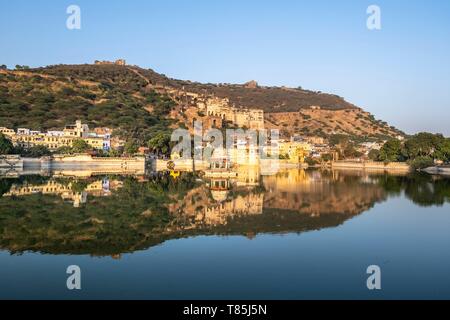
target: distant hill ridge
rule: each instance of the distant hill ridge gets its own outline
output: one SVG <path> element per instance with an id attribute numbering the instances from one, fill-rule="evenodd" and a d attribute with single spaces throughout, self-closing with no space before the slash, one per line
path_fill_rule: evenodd
<path id="1" fill-rule="evenodd" d="M 200 94 L 211 94 L 221 98 L 228 98 L 231 102 L 237 106 L 246 108 L 257 107 L 262 109 L 266 112 L 295 112 L 302 108 L 308 108 L 311 106 L 318 106 L 324 109 L 337 110 L 356 108 L 356 106 L 346 101 L 341 97 L 335 95 L 311 91 L 298 88 L 276 87 L 260 86 L 253 80 L 243 84 L 207 84 L 185 80 L 172 79 L 151 69 L 145 69 L 135 66 L 130 66 L 124 67 L 116 65 L 57 65 L 35 69 L 31 69 L 32 72 L 40 72 L 60 76 L 65 76 L 69 73 L 72 73 L 74 77 L 91 78 L 90 80 L 96 80 L 88 75 L 93 68 L 100 68 L 113 74 L 118 71 L 125 69 L 138 71 L 144 77 L 149 80 L 152 85 L 169 87 L 175 89 Z"/>
<path id="2" fill-rule="evenodd" d="M 265 111 L 267 126 L 282 129 L 286 134 L 301 133 L 309 135 L 346 134 L 366 136 L 393 136 L 404 133 L 376 119 L 368 113 L 340 97 L 335 95 L 295 88 L 261 86 L 253 80 L 243 84 L 206 84 L 190 81 L 173 79 L 149 69 L 145 69 L 135 66 L 108 64 L 86 65 L 56 65 L 20 71 L 0 71 L 0 126 L 28 126 L 38 129 L 47 129 L 61 126 L 78 118 L 85 120 L 96 126 L 109 126 L 120 129 L 136 138 L 147 138 L 151 133 L 167 130 L 173 121 L 183 122 L 187 120 L 182 118 L 169 120 L 170 111 L 185 102 L 185 95 L 212 96 L 228 99 L 231 104 L 237 107 L 261 109 Z M 143 128 L 147 128 L 144 136 L 136 132 Z M 335 117 L 340 113 L 345 117 Z M 328 113 L 331 111 L 341 111 L 337 113 Z M 358 121 L 355 123 L 345 123 L 349 121 Z M 311 113 L 313 105 L 315 112 Z"/>
<path id="3" fill-rule="evenodd" d="M 258 108 L 262 109 L 266 112 L 296 112 L 303 108 L 308 108 L 311 106 L 318 106 L 324 109 L 335 110 L 349 109 L 356 108 L 356 106 L 346 101 L 341 97 L 335 95 L 305 90 L 297 88 L 260 86 L 253 80 L 243 84 L 205 84 L 191 81 L 171 79 L 152 70 L 139 69 L 141 73 L 155 84 L 160 84 L 179 89 L 184 88 L 185 91 L 201 94 L 208 93 L 220 98 L 228 98 L 231 103 L 239 107 L 250 108 Z"/>

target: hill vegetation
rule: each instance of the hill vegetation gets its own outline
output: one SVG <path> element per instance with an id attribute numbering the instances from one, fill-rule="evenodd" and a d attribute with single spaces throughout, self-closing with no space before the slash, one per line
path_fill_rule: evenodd
<path id="1" fill-rule="evenodd" d="M 167 131 L 172 122 L 166 117 L 175 103 L 169 97 L 161 95 L 145 88 L 146 82 L 127 69 L 119 66 L 100 66 L 84 65 L 82 66 L 60 66 L 12 72 L 4 71 L 0 72 L 0 125 L 11 128 L 26 127 L 37 130 L 61 129 L 67 124 L 73 123 L 78 119 L 88 123 L 92 127 L 110 127 L 116 129 L 116 134 L 125 137 L 142 141 L 148 141 L 154 134 Z M 152 113 L 145 110 L 151 107 Z"/>

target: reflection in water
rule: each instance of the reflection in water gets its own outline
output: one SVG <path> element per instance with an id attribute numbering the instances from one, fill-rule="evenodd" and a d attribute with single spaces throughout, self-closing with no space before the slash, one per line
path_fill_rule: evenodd
<path id="1" fill-rule="evenodd" d="M 450 179 L 440 176 L 430 176 L 426 174 L 416 174 L 412 177 L 408 176 L 398 177 L 386 175 L 378 179 L 379 185 L 390 195 L 399 195 L 404 191 L 405 196 L 419 206 L 424 206 L 443 205 L 446 203 L 450 202 Z"/>
<path id="2" fill-rule="evenodd" d="M 34 194 L 53 195 L 59 195 L 62 199 L 73 203 L 74 207 L 78 207 L 82 204 L 86 203 L 88 195 L 97 196 L 109 196 L 112 190 L 116 189 L 121 186 L 121 182 L 116 180 L 111 181 L 109 178 L 97 179 L 93 181 L 83 181 L 56 179 L 48 179 L 45 183 L 37 184 L 30 183 L 27 181 L 24 183 L 12 185 L 9 191 L 2 196 L 9 197 L 25 196 Z"/>
<path id="3" fill-rule="evenodd" d="M 406 197 L 421 206 L 441 205 L 450 201 L 450 180 L 426 175 L 398 176 L 359 172 L 296 170 L 281 172 L 275 176 L 260 176 L 258 170 L 240 171 L 235 179 L 213 179 L 198 181 L 190 172 L 179 175 L 160 174 L 143 179 L 116 176 L 82 179 L 54 178 L 34 176 L 0 180 L 0 248 L 15 253 L 30 251 L 54 254 L 83 254 L 116 256 L 125 253 L 148 248 L 170 239 L 196 235 L 244 235 L 250 238 L 259 233 L 275 233 L 300 232 L 338 226 L 347 220 L 370 209 L 374 204 L 404 193 Z"/>

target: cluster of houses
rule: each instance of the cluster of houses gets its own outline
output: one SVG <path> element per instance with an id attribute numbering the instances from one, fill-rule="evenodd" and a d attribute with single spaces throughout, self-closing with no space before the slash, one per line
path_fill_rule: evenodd
<path id="1" fill-rule="evenodd" d="M 287 156 L 291 161 L 301 163 L 305 162 L 305 157 L 309 157 L 320 162 L 324 154 L 330 155 L 333 160 L 338 160 L 339 156 L 334 148 L 330 146 L 329 142 L 324 137 L 311 137 L 294 135 L 288 140 L 280 140 L 278 144 L 279 146 L 279 154 Z M 374 141 L 372 142 L 364 142 L 357 145 L 355 149 L 362 154 L 361 158 L 368 158 L 370 150 L 380 150 L 386 141 Z M 397 137 L 397 139 L 403 139 L 403 137 Z"/>
<path id="2" fill-rule="evenodd" d="M 82 140 L 89 144 L 93 149 L 106 151 L 117 148 L 119 145 L 111 139 L 112 130 L 108 128 L 96 128 L 91 131 L 88 125 L 79 120 L 75 124 L 65 126 L 64 130 L 53 130 L 44 132 L 22 128 L 15 130 L 4 127 L 0 127 L 0 132 L 12 141 L 15 146 L 19 146 L 27 149 L 31 147 L 41 145 L 46 147 L 51 151 L 55 151 L 62 147 L 72 147 L 75 140 Z M 285 159 L 292 163 L 303 163 L 307 157 L 320 159 L 323 154 L 333 154 L 332 149 L 324 138 L 318 137 L 307 137 L 294 135 L 289 139 L 280 139 L 276 141 L 272 141 L 272 148 L 276 148 L 279 155 Z M 228 107 L 215 105 L 208 105 L 208 117 L 216 117 L 219 119 L 226 120 L 235 117 L 233 121 L 241 126 L 248 126 L 248 128 L 262 129 L 264 125 L 264 115 L 257 110 L 244 110 L 238 111 Z M 236 139 L 233 150 L 228 150 L 229 155 L 233 159 L 235 163 L 248 163 L 252 161 L 258 162 L 259 150 L 248 145 L 248 141 Z M 357 149 L 366 157 L 370 151 L 374 149 L 379 150 L 382 146 L 384 142 L 366 142 L 358 145 Z M 239 118 L 239 112 L 247 112 L 245 116 Z M 172 158 L 180 158 L 180 155 L 172 154 Z M 269 149 L 268 154 L 273 153 Z"/>
<path id="3" fill-rule="evenodd" d="M 25 128 L 18 128 L 17 131 L 4 127 L 0 127 L 0 132 L 12 141 L 15 146 L 19 146 L 27 149 L 31 147 L 41 145 L 46 147 L 51 151 L 55 151 L 62 147 L 72 147 L 75 140 L 82 140 L 89 144 L 94 149 L 108 151 L 111 149 L 111 136 L 112 130 L 105 128 L 97 128 L 93 131 L 89 131 L 89 126 L 78 120 L 75 124 L 66 126 L 63 130 L 59 131 L 55 130 L 44 132 L 32 130 Z"/>

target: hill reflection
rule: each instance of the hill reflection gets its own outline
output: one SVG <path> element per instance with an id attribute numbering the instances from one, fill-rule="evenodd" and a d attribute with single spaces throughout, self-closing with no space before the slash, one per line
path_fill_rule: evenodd
<path id="1" fill-rule="evenodd" d="M 76 179 L 34 176 L 0 180 L 0 248 L 15 254 L 30 251 L 51 254 L 85 254 L 117 257 L 121 254 L 149 248 L 170 239 L 199 235 L 244 235 L 251 238 L 260 233 L 296 233 L 338 226 L 392 196 L 404 196 L 421 206 L 440 205 L 450 201 L 450 180 L 426 175 L 399 176 L 358 172 L 299 170 L 289 170 L 273 176 L 260 177 L 258 171 L 247 170 L 239 173 L 237 178 L 232 180 L 223 179 L 199 180 L 189 173 L 179 175 L 161 174 L 146 178 L 112 176 L 96 178 Z"/>

